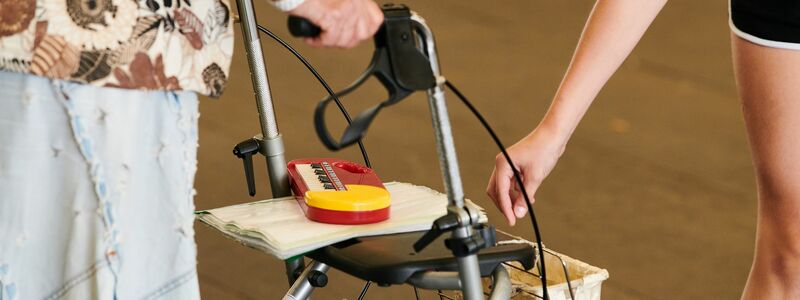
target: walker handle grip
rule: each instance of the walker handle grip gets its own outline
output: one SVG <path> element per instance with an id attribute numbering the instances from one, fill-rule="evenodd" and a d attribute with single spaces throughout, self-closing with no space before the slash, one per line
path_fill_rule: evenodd
<path id="1" fill-rule="evenodd" d="M 316 37 L 320 35 L 322 31 L 322 29 L 307 19 L 301 17 L 295 16 L 289 16 L 287 22 L 288 27 L 291 34 L 295 37 Z"/>

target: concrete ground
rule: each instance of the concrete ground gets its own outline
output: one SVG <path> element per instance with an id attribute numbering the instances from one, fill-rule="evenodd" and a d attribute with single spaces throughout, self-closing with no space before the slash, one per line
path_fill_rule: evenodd
<path id="1" fill-rule="evenodd" d="M 536 207 L 546 246 L 609 271 L 611 278 L 603 284 L 603 299 L 732 299 L 738 297 L 746 279 L 753 250 L 755 223 L 755 185 L 731 65 L 726 1 L 671 1 L 622 68 L 607 85 L 573 137 L 562 160 L 538 193 Z M 560 1 L 438 1 L 406 0 L 407 4 L 426 18 L 436 33 L 443 73 L 471 98 L 508 145 L 525 135 L 537 124 L 557 87 L 593 2 L 588 0 Z M 196 206 L 201 210 L 266 198 L 269 194 L 263 171 L 263 159 L 256 160 L 259 184 L 257 199 L 247 197 L 241 164 L 231 153 L 233 144 L 260 131 L 243 49 L 238 43 L 230 83 L 220 101 L 203 99 Z M 365 141 L 376 170 L 385 181 L 405 181 L 442 189 L 424 93 L 419 94 L 381 113 Z M 206 299 L 279 299 L 287 287 L 281 261 L 228 240 L 207 227 L 196 224 L 201 290 Z M 334 154 L 323 148 L 312 131 L 312 109 L 325 92 L 307 71 L 286 52 L 265 38 L 263 44 L 280 127 L 285 136 L 288 158 L 336 156 L 361 161 L 353 148 Z M 449 103 L 466 195 L 488 209 L 490 218 L 501 229 L 533 240 L 529 222 L 509 228 L 483 192 L 497 151 L 475 119 L 451 95 Z M 373 48 L 369 42 L 352 51 L 310 49 L 297 40 L 289 38 L 336 88 L 344 86 L 365 68 Z M 362 282 L 341 273 L 332 273 L 330 286 L 315 293 L 317 299 L 356 299 Z M 345 100 L 353 113 L 384 99 L 384 95 L 376 83 Z M 285 17 L 262 1 L 257 1 L 260 22 L 286 38 Z M 410 299 L 414 295 L 410 287 L 372 288 L 366 299 Z M 428 292 L 424 299 L 436 298 Z"/>

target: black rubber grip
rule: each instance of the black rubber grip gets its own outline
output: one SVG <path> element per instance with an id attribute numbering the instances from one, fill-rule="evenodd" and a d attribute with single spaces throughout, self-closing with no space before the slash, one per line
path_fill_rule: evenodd
<path id="1" fill-rule="evenodd" d="M 295 16 L 288 16 L 288 27 L 291 34 L 295 37 L 316 37 L 320 35 L 322 31 L 321 28 L 314 24 L 310 21 L 304 18 Z"/>

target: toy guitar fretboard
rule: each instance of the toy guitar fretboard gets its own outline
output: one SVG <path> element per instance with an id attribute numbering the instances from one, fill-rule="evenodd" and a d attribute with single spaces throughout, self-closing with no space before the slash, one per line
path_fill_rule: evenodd
<path id="1" fill-rule="evenodd" d="M 290 161 L 287 165 L 290 176 L 290 183 L 294 194 L 308 219 L 319 222 L 338 224 L 365 224 L 378 222 L 388 219 L 390 202 L 389 194 L 373 170 L 352 162 L 335 159 L 316 158 Z"/>

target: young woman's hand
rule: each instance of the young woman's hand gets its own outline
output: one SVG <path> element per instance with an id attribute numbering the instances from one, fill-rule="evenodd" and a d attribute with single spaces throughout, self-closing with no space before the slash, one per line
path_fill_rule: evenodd
<path id="1" fill-rule="evenodd" d="M 531 201 L 534 201 L 536 191 L 544 179 L 548 176 L 563 152 L 567 141 L 599 91 L 629 54 L 652 21 L 664 5 L 667 0 L 598 0 L 588 20 L 570 65 L 548 111 L 537 128 L 530 134 L 508 149 L 509 154 L 522 175 L 523 183 Z M 513 172 L 501 154 L 495 158 L 495 169 L 488 184 L 487 193 L 506 217 L 510 225 L 514 225 L 517 218 L 525 216 L 527 209 L 524 199 L 513 177 Z"/>
<path id="2" fill-rule="evenodd" d="M 329 47 L 350 48 L 354 47 L 360 42 L 373 36 L 383 22 L 383 13 L 376 3 L 371 0 L 306 0 L 301 5 L 288 12 L 292 15 L 305 18 L 321 28 L 322 32 L 318 37 L 306 38 L 305 42 L 314 47 Z"/>
<path id="3" fill-rule="evenodd" d="M 534 196 L 541 183 L 549 174 L 564 151 L 565 147 L 565 139 L 546 127 L 540 126 L 527 136 L 511 146 L 507 150 L 521 176 L 526 190 L 531 201 L 535 201 Z M 509 224 L 513 226 L 518 218 L 524 217 L 527 212 L 527 207 L 523 196 L 513 175 L 512 169 L 501 152 L 495 159 L 495 168 L 490 178 L 486 192 L 496 205 L 506 217 Z"/>

